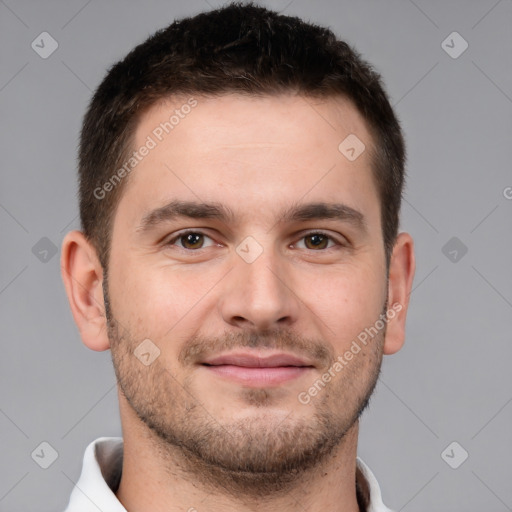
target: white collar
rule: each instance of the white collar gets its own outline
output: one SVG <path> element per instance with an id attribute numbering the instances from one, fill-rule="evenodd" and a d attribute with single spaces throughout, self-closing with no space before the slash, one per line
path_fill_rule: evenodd
<path id="1" fill-rule="evenodd" d="M 123 458 L 123 439 L 119 437 L 100 437 L 88 445 L 85 451 L 81 475 L 71 494 L 69 504 L 64 512 L 98 512 L 98 510 L 105 512 L 127 512 L 111 488 L 117 488 L 121 475 Z M 375 477 L 367 465 L 358 456 L 357 465 L 367 481 L 370 491 L 370 503 L 366 512 L 393 512 L 383 504 L 379 485 Z"/>

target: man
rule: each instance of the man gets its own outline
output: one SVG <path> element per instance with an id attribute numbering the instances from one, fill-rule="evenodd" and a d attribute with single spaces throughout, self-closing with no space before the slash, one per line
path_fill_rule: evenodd
<path id="1" fill-rule="evenodd" d="M 383 355 L 396 353 L 403 345 L 406 315 L 415 266 L 412 237 L 398 231 L 405 153 L 402 133 L 376 72 L 329 30 L 252 5 L 235 4 L 176 22 L 152 36 L 111 69 L 95 93 L 84 120 L 80 148 L 80 210 L 83 231 L 68 232 L 62 250 L 63 277 L 75 321 L 85 346 L 98 351 L 110 349 L 117 379 L 123 438 L 99 438 L 87 447 L 82 474 L 67 507 L 68 512 L 103 511 L 296 511 L 385 512 L 377 480 L 357 454 L 358 422 L 378 379 Z"/>

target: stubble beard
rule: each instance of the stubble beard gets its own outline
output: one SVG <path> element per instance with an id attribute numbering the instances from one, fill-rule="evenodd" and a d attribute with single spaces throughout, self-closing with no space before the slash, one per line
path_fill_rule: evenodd
<path id="1" fill-rule="evenodd" d="M 194 387 L 194 375 L 190 374 L 180 383 L 159 357 L 149 366 L 144 366 L 133 354 L 140 341 L 119 325 L 111 313 L 107 295 L 105 300 L 112 359 L 120 391 L 146 430 L 147 436 L 166 470 L 174 476 L 178 474 L 190 481 L 198 482 L 211 492 L 219 492 L 254 501 L 286 493 L 304 481 L 305 473 L 318 470 L 340 451 L 348 432 L 357 427 L 359 418 L 368 405 L 380 373 L 385 329 L 373 338 L 366 350 L 362 351 L 307 404 L 301 405 L 308 414 L 296 414 L 291 408 L 289 415 L 275 414 L 276 397 L 271 389 L 255 388 L 241 388 L 240 396 L 246 406 L 254 408 L 254 413 L 238 420 L 221 420 L 210 415 L 208 404 L 201 402 L 201 392 Z M 256 334 L 249 337 L 242 334 L 231 340 L 233 346 L 258 346 Z M 282 343 L 271 342 L 275 346 L 292 348 L 285 334 Z M 191 343 L 216 345 L 212 341 L 195 339 Z M 267 342 L 259 346 L 270 346 Z"/>

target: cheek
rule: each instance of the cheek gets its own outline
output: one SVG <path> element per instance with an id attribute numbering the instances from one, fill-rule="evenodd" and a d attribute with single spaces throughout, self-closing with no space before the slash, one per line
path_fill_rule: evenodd
<path id="1" fill-rule="evenodd" d="M 187 297 L 187 288 L 182 286 L 182 283 L 172 281 L 165 273 L 149 269 L 140 264 L 132 264 L 124 263 L 116 276 L 112 276 L 111 293 L 111 300 L 113 304 L 113 310 L 118 320 L 131 326 L 131 331 L 135 334 L 141 334 L 147 337 L 157 339 L 164 332 L 169 330 L 183 314 L 189 301 Z"/>
<path id="2" fill-rule="evenodd" d="M 218 280 L 218 275 L 212 268 L 210 272 L 192 271 L 163 264 L 151 265 L 144 264 L 140 261 L 125 262 L 116 277 L 116 307 L 114 311 L 117 319 L 130 327 L 130 331 L 138 338 L 149 338 L 158 343 L 167 343 L 171 340 L 182 340 L 193 334 L 201 324 L 201 318 L 208 303 L 207 296 L 208 292 Z"/>
<path id="3" fill-rule="evenodd" d="M 381 313 L 385 300 L 386 288 L 385 276 L 380 274 L 369 265 L 363 266 L 350 265 L 338 270 L 319 274 L 315 280 L 315 287 L 307 292 L 309 296 L 308 305 L 322 321 L 326 338 L 332 340 L 333 346 L 338 349 L 348 344 L 362 331 L 369 326 L 373 325 Z"/>

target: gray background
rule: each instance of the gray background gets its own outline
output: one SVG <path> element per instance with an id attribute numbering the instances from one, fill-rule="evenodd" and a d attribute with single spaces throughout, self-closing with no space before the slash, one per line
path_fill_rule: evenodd
<path id="1" fill-rule="evenodd" d="M 385 503 L 396 511 L 512 511 L 512 403 L 511 341 L 512 273 L 511 269 L 512 185 L 512 4 L 511 0 L 451 1 L 334 1 L 278 0 L 264 4 L 327 26 L 358 49 L 381 72 L 408 139 L 408 178 L 401 225 L 416 241 L 417 271 L 411 299 L 406 346 L 398 354 L 385 358 L 381 382 L 362 421 L 359 454 L 373 470 L 381 486 Z M 0 401 L 1 462 L 0 485 L 0 511 L 62 511 L 80 472 L 84 448 L 95 437 L 121 434 L 114 375 L 109 352 L 95 353 L 83 347 L 69 309 L 60 275 L 58 251 L 66 231 L 78 228 L 76 189 L 76 149 L 81 120 L 91 94 L 109 67 L 145 38 L 174 19 L 221 5 L 220 0 L 190 1 L 184 6 L 175 1 L 52 1 L 0 0 L 0 75 L 1 163 L 0 220 L 2 237 L 0 291 L 2 341 Z M 59 456 L 45 471 L 30 456 L 43 440 L 53 445 Z M 60 45 L 50 57 L 43 59 L 30 46 L 46 30 Z M 441 43 L 456 30 L 470 46 L 457 58 L 452 58 Z M 440 455 L 455 440 L 458 444 L 447 460 L 458 464 L 465 449 L 470 457 L 455 470 Z M 461 40 L 446 40 L 452 52 L 462 49 Z"/>

